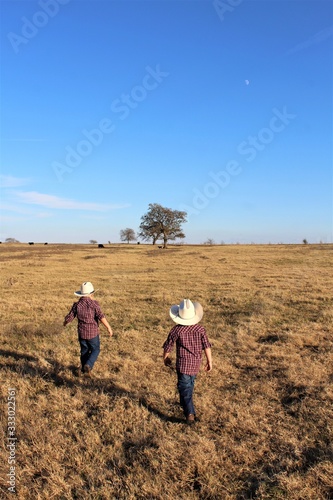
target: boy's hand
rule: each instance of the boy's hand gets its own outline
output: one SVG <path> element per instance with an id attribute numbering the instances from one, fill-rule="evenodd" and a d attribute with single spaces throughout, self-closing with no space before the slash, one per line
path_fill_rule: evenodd
<path id="1" fill-rule="evenodd" d="M 111 328 L 108 330 L 109 333 L 110 338 L 113 334 L 113 332 Z"/>
<path id="2" fill-rule="evenodd" d="M 206 372 L 210 372 L 212 369 L 212 364 L 211 362 L 207 362 L 207 363 L 204 369 Z"/>
<path id="3" fill-rule="evenodd" d="M 170 367 L 172 364 L 172 359 L 171 361 L 170 357 L 166 357 L 164 360 L 164 365 L 168 367 Z"/>

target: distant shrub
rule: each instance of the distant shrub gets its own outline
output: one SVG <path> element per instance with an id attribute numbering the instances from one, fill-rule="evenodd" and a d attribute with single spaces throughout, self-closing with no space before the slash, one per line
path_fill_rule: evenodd
<path id="1" fill-rule="evenodd" d="M 4 241 L 7 243 L 19 243 L 19 241 L 14 238 L 8 238 Z"/>

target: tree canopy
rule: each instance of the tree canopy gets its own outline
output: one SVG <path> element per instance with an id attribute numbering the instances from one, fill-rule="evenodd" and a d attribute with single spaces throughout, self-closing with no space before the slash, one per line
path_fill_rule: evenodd
<path id="1" fill-rule="evenodd" d="M 146 241 L 152 240 L 152 243 L 155 244 L 157 240 L 163 240 L 163 245 L 165 249 L 167 246 L 167 242 L 174 240 L 177 238 L 185 238 L 185 235 L 182 229 L 181 225 L 186 222 L 187 213 L 184 211 L 173 210 L 162 206 L 159 203 L 149 204 L 148 212 L 141 217 L 141 223 L 139 227 L 140 230 L 138 234 L 140 238 Z"/>
<path id="2" fill-rule="evenodd" d="M 120 231 L 120 237 L 121 241 L 127 241 L 128 244 L 131 241 L 135 241 L 137 238 L 134 230 L 130 228 L 127 228 Z"/>

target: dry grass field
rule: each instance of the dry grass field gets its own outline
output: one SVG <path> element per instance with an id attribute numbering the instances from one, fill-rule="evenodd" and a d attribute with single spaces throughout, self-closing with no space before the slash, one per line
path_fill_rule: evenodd
<path id="1" fill-rule="evenodd" d="M 2 399 L 1 426 L 3 433 L 1 484 L 1 498 L 13 498 L 9 492 L 8 389 L 15 389 L 15 475 L 16 496 L 20 499 L 85 499 L 228 500 L 261 499 L 319 500 L 333 498 L 333 298 L 333 245 L 170 246 L 166 251 L 147 245 L 110 245 L 102 249 L 86 245 L 50 245 L 1 244 L 0 249 L 1 277 L 1 327 L 0 368 Z M 204 309 L 203 323 L 213 345 L 213 372 L 199 372 L 195 389 L 195 401 L 200 421 L 190 428 L 184 424 L 177 397 L 175 370 L 162 364 L 162 345 L 173 324 L 168 315 L 169 307 L 187 297 L 201 302 Z M 87 279 L 98 289 L 95 297 L 114 330 L 111 340 L 101 326 L 101 354 L 95 366 L 93 379 L 78 378 L 76 371 L 80 361 L 75 321 L 63 329 L 62 320 L 75 300 L 73 293 Z"/>

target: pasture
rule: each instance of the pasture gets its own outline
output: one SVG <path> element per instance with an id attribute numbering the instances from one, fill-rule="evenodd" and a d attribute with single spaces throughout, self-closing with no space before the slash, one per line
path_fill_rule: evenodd
<path id="1" fill-rule="evenodd" d="M 0 413 L 3 432 L 1 486 L 1 498 L 12 498 L 9 488 L 9 463 L 7 399 L 9 388 L 15 391 L 15 484 L 16 497 L 20 499 L 64 499 L 236 500 L 251 499 L 326 500 L 333 498 L 333 298 L 333 245 L 170 246 L 166 251 L 150 245 L 107 245 L 101 249 L 91 245 L 2 244 L 0 248 L 1 280 L 1 388 L 4 411 Z M 201 371 L 197 378 L 194 397 L 200 422 L 191 427 L 185 426 L 178 402 L 175 370 L 162 364 L 162 345 L 173 324 L 168 314 L 170 306 L 187 297 L 200 302 L 204 309 L 203 324 L 213 345 L 213 371 L 208 374 Z M 75 321 L 63 329 L 63 319 L 76 299 L 72 293 L 85 281 L 91 281 L 98 290 L 95 295 L 114 331 L 111 340 L 101 325 L 101 352 L 91 380 L 78 377 L 79 353 Z"/>

